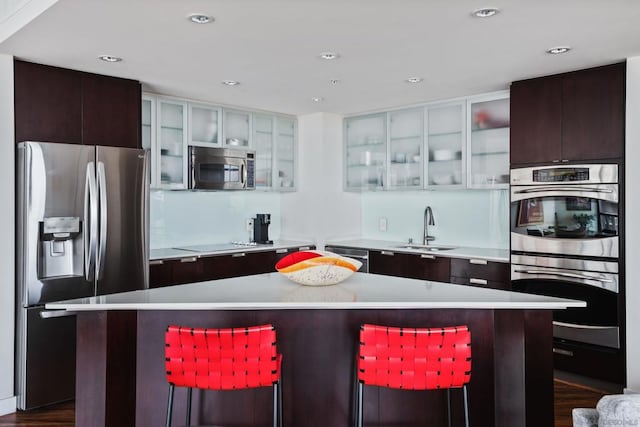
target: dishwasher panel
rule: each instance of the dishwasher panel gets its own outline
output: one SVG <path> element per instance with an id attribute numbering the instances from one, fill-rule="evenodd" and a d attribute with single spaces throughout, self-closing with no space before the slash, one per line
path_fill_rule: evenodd
<path id="1" fill-rule="evenodd" d="M 333 246 L 326 246 L 325 250 L 339 255 L 355 259 L 361 262 L 362 265 L 358 271 L 360 272 L 369 273 L 369 254 L 368 250 L 360 249 L 339 247 Z"/>

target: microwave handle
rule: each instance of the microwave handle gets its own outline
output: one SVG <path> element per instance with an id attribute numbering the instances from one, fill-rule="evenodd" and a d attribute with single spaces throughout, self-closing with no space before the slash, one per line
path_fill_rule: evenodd
<path id="1" fill-rule="evenodd" d="M 246 188 L 247 176 L 247 172 L 246 161 L 243 161 L 241 164 L 241 170 L 240 177 L 243 188 Z"/>

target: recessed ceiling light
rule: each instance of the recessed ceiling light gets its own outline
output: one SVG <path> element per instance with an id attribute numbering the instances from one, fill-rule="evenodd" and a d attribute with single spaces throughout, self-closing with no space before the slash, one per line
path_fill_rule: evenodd
<path id="1" fill-rule="evenodd" d="M 419 77 L 409 77 L 411 78 L 407 78 L 405 81 L 409 83 L 419 83 L 423 81 L 423 78 Z"/>
<path id="2" fill-rule="evenodd" d="M 237 81 L 233 80 L 226 80 L 222 81 L 222 84 L 229 86 L 235 86 L 241 84 Z"/>
<path id="3" fill-rule="evenodd" d="M 324 101 L 324 98 L 322 97 L 313 97 L 311 98 L 313 102 L 320 102 Z"/>
<path id="4" fill-rule="evenodd" d="M 213 18 L 207 15 L 195 13 L 190 15 L 189 14 L 188 19 L 192 22 L 198 24 L 205 24 L 213 21 Z"/>
<path id="5" fill-rule="evenodd" d="M 341 56 L 337 53 L 333 52 L 322 52 L 319 57 L 322 59 L 328 60 L 332 60 L 337 59 Z"/>
<path id="6" fill-rule="evenodd" d="M 121 59 L 123 58 L 110 55 L 100 55 L 99 58 L 100 60 L 113 63 L 114 62 L 119 62 L 123 60 Z"/>
<path id="7" fill-rule="evenodd" d="M 571 49 L 571 47 L 565 46 L 557 46 L 559 47 L 554 47 L 547 50 L 547 53 L 552 54 L 561 54 L 569 52 Z"/>
<path id="8" fill-rule="evenodd" d="M 487 7 L 489 8 L 481 8 L 476 10 L 472 12 L 472 15 L 479 18 L 486 18 L 491 17 L 499 13 L 499 9 L 491 7 Z"/>
<path id="9" fill-rule="evenodd" d="M 340 83 L 340 80 L 338 79 L 332 79 L 328 81 L 333 85 L 336 85 Z"/>

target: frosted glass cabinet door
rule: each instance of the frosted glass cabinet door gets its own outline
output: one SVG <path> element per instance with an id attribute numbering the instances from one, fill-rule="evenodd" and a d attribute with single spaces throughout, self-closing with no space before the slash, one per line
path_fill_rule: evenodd
<path id="1" fill-rule="evenodd" d="M 468 106 L 469 118 L 468 123 L 469 139 L 468 186 L 475 188 L 508 188 L 509 178 L 509 100 L 508 93 L 503 93 L 468 99 Z"/>
<path id="2" fill-rule="evenodd" d="M 428 188 L 436 188 L 443 187 L 448 188 L 465 187 L 465 154 L 464 149 L 466 141 L 465 136 L 465 102 L 458 102 L 427 107 L 427 135 L 428 161 L 426 167 L 428 180 L 427 184 Z"/>
<path id="3" fill-rule="evenodd" d="M 186 179 L 187 157 L 186 147 L 187 131 L 187 104 L 185 103 L 159 98 L 157 107 L 158 109 L 158 131 L 157 136 L 160 155 L 159 163 L 160 179 L 160 188 L 166 188 L 181 189 L 186 188 Z"/>
<path id="4" fill-rule="evenodd" d="M 190 124 L 190 133 L 189 144 L 192 145 L 216 147 L 220 145 L 219 141 L 220 127 L 220 110 L 219 108 L 195 104 L 189 104 Z"/>
<path id="5" fill-rule="evenodd" d="M 389 112 L 389 165 L 388 176 L 390 188 L 421 188 L 423 184 L 422 176 L 423 172 L 424 119 L 424 107 L 406 110 Z"/>
<path id="6" fill-rule="evenodd" d="M 241 111 L 224 109 L 223 112 L 224 117 L 223 122 L 223 133 L 224 137 L 223 144 L 228 147 L 242 147 L 246 148 L 251 146 L 250 138 L 252 133 L 251 126 L 251 113 Z"/>
<path id="7" fill-rule="evenodd" d="M 345 190 L 380 189 L 384 187 L 386 178 L 387 148 L 387 113 L 376 114 L 346 118 L 344 122 L 345 148 Z"/>
<path id="8" fill-rule="evenodd" d="M 141 121 L 142 149 L 150 150 L 151 154 L 150 175 L 151 182 L 150 184 L 152 188 L 158 185 L 156 161 L 157 163 L 158 154 L 156 148 L 156 101 L 154 97 L 146 95 L 143 95 L 141 104 L 142 108 Z"/>
<path id="9" fill-rule="evenodd" d="M 296 184 L 295 164 L 296 154 L 296 120 L 288 117 L 276 116 L 276 169 L 277 175 L 274 186 L 280 189 L 280 191 L 294 191 Z"/>
<path id="10" fill-rule="evenodd" d="M 259 189 L 267 189 L 273 187 L 273 171 L 274 131 L 274 127 L 275 121 L 273 116 L 260 114 L 254 114 L 253 119 L 253 147 L 256 152 L 256 162 L 255 173 L 256 187 Z"/>

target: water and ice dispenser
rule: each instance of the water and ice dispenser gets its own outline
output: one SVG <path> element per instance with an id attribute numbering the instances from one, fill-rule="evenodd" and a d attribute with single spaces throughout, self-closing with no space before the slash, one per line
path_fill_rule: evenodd
<path id="1" fill-rule="evenodd" d="M 84 271 L 83 256 L 82 224 L 79 217 L 48 217 L 39 222 L 38 268 L 38 279 L 44 279 L 65 276 L 82 276 Z"/>

